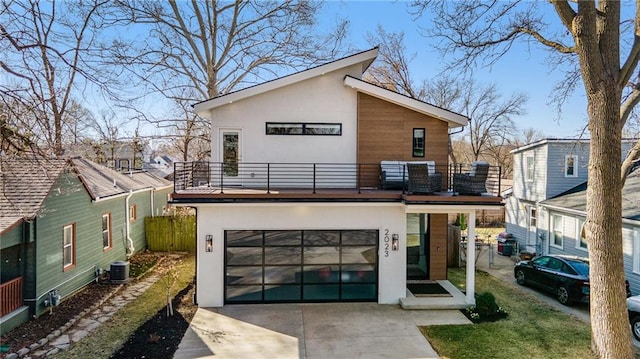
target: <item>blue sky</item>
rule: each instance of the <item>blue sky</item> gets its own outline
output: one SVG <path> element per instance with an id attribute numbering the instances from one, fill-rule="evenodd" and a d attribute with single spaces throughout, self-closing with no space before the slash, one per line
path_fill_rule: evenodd
<path id="1" fill-rule="evenodd" d="M 524 92 L 528 94 L 529 100 L 525 107 L 527 114 L 515 119 L 516 124 L 520 129 L 535 128 L 546 137 L 578 137 L 586 124 L 586 101 L 582 87 L 578 87 L 576 92 L 564 106 L 560 119 L 554 106 L 549 103 L 554 87 L 562 77 L 561 72 L 551 72 L 545 64 L 546 52 L 537 47 L 531 47 L 529 52 L 525 43 L 515 47 L 496 64 L 489 68 L 481 68 L 475 72 L 474 77 L 483 84 L 495 83 L 505 98 L 514 92 Z M 419 33 L 420 28 L 428 25 L 427 20 L 423 18 L 414 21 L 414 16 L 408 13 L 408 3 L 403 1 L 332 1 L 325 3 L 324 15 L 320 21 L 332 24 L 337 15 L 349 19 L 350 23 L 349 41 L 358 49 L 364 49 L 370 47 L 366 40 L 367 33 L 375 33 L 377 25 L 382 25 L 386 32 L 404 32 L 407 52 L 416 54 L 415 59 L 411 62 L 410 67 L 414 81 L 418 82 L 435 77 L 443 69 L 439 66 L 445 60 L 432 46 L 430 40 Z M 548 16 L 557 16 L 551 12 Z"/>

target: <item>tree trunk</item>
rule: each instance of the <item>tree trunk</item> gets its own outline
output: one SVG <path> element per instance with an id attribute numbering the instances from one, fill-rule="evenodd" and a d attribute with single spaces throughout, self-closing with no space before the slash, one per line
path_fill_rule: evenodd
<path id="1" fill-rule="evenodd" d="M 621 180 L 620 176 L 621 158 L 621 132 L 619 124 L 619 108 L 620 98 L 616 96 L 616 91 L 602 90 L 595 93 L 588 93 L 589 101 L 589 126 L 591 134 L 589 172 L 587 194 L 587 227 L 590 264 L 592 349 L 598 358 L 634 358 L 626 310 L 626 297 L 622 243 L 621 198 Z"/>

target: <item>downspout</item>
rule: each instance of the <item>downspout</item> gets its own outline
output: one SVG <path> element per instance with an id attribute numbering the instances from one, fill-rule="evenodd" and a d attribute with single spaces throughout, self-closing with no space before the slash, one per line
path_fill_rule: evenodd
<path id="1" fill-rule="evenodd" d="M 133 241 L 130 236 L 130 224 L 129 201 L 133 194 L 144 191 L 148 190 L 148 188 L 143 189 L 139 190 L 133 191 L 135 190 L 130 190 L 125 200 L 125 233 L 126 239 L 128 244 L 126 249 L 127 251 L 126 255 L 128 259 L 134 254 L 135 250 Z"/>
<path id="2" fill-rule="evenodd" d="M 151 216 L 153 219 L 155 210 L 154 205 L 154 189 L 151 189 L 150 192 L 150 206 Z"/>
<path id="3" fill-rule="evenodd" d="M 126 233 L 125 233 L 127 241 L 126 254 L 127 258 L 129 258 L 134 254 L 135 249 L 133 241 L 130 236 L 130 215 L 129 211 L 130 211 L 129 201 L 133 194 L 133 190 L 130 190 L 125 200 L 125 229 Z"/>

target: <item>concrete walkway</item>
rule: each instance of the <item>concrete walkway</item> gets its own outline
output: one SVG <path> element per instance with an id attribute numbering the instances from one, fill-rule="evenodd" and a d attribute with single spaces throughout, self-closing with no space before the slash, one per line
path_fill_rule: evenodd
<path id="1" fill-rule="evenodd" d="M 382 305 L 374 303 L 333 303 L 327 304 L 229 305 L 222 308 L 199 308 L 174 357 L 176 359 L 199 358 L 320 358 L 435 358 L 439 357 L 419 330 L 418 326 L 450 324 L 471 324 L 458 310 L 403 310 L 397 305 Z"/>

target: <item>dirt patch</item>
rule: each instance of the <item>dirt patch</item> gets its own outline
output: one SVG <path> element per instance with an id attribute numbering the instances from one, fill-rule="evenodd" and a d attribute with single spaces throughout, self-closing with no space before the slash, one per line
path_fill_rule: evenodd
<path id="1" fill-rule="evenodd" d="M 196 312 L 197 308 L 193 303 L 194 285 L 191 283 L 176 295 L 172 302 L 174 311 L 174 316 L 167 316 L 167 310 L 166 306 L 160 310 L 150 319 L 136 330 L 125 344 L 117 351 L 110 356 L 110 358 L 136 359 L 149 358 L 168 358 L 172 357 L 181 341 L 192 319 Z"/>

